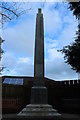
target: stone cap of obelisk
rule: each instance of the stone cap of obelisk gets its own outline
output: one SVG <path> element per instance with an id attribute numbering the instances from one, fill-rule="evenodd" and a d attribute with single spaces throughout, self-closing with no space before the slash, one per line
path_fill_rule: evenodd
<path id="1" fill-rule="evenodd" d="M 42 12 L 41 8 L 38 8 L 38 14 Z"/>
<path id="2" fill-rule="evenodd" d="M 44 76 L 44 30 L 43 19 L 43 15 L 40 7 L 38 10 L 38 12 L 36 18 L 36 26 L 35 41 L 35 46 L 34 61 L 34 77 L 38 77 L 43 78 Z"/>

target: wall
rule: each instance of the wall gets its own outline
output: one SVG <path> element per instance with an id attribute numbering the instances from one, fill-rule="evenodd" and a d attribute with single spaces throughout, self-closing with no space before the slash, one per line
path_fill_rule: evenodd
<path id="1" fill-rule="evenodd" d="M 78 113 L 79 110 L 80 112 L 80 93 L 79 95 L 80 87 L 80 82 L 79 80 L 65 81 L 56 81 L 56 82 L 52 80 L 46 79 L 45 80 L 45 85 L 47 86 L 48 92 L 48 103 L 52 105 L 54 105 L 52 106 L 58 110 L 60 111 L 58 112 L 71 112 Z M 2 91 L 3 102 L 5 98 L 6 99 L 10 100 L 14 99 L 18 99 L 19 101 L 19 109 L 15 110 L 15 111 L 13 110 L 11 111 L 11 108 L 7 108 L 9 112 L 14 112 L 18 112 L 28 104 L 30 103 L 31 89 L 31 88 L 33 85 L 33 80 L 27 81 L 27 84 L 25 85 L 15 85 L 3 84 L 2 89 L 3 93 Z M 6 110 L 4 110 L 4 104 L 3 106 L 3 112 L 4 114 Z"/>

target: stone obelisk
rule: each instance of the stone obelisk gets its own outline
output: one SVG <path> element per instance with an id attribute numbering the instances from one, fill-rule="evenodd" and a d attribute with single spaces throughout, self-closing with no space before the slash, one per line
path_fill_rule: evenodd
<path id="1" fill-rule="evenodd" d="M 36 26 L 35 41 L 35 47 L 34 62 L 34 84 L 31 91 L 31 103 L 24 108 L 18 115 L 23 116 L 25 116 L 27 118 L 33 119 L 31 118 L 37 119 L 35 118 L 39 119 L 37 118 L 42 119 L 42 118 L 45 119 L 43 118 L 50 120 L 48 119 L 52 120 L 50 119 L 54 120 L 58 120 L 60 118 L 60 114 L 59 113 L 58 114 L 56 110 L 52 108 L 52 106 L 48 104 L 47 97 L 48 97 L 47 94 L 47 88 L 45 87 L 44 78 L 44 34 L 43 15 L 40 8 L 39 7 L 36 19 Z"/>
<path id="2" fill-rule="evenodd" d="M 41 9 L 38 9 L 38 13 L 36 17 L 36 25 L 35 40 L 35 46 L 34 61 L 34 84 L 32 88 L 31 99 L 31 104 L 43 104 L 47 103 L 47 89 L 44 85 L 44 31 L 43 18 L 43 14 L 41 13 Z"/>
<path id="3" fill-rule="evenodd" d="M 44 75 L 44 31 L 43 18 L 43 14 L 41 13 L 41 9 L 38 9 L 38 13 L 36 17 L 36 26 L 35 41 L 35 48 L 34 63 L 34 77 L 42 77 L 43 79 Z"/>

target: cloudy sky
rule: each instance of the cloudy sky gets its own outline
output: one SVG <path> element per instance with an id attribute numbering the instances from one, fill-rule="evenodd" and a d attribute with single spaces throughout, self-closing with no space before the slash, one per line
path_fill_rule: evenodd
<path id="1" fill-rule="evenodd" d="M 30 8 L 32 9 L 28 11 L 18 19 L 13 21 L 6 24 L 5 25 L 3 29 L 3 38 L 5 39 L 5 43 L 2 46 L 5 52 L 2 59 L 2 64 L 7 67 L 3 72 L 3 75 L 14 75 L 34 76 L 34 51 L 35 33 L 36 15 L 38 8 L 42 8 L 42 10 L 44 18 L 44 30 L 45 54 L 45 77 L 47 77 L 56 80 L 77 79 L 78 74 L 77 76 L 76 72 L 71 69 L 71 66 L 66 64 L 63 57 L 64 55 L 56 51 L 63 48 L 63 46 L 67 45 L 73 42 L 74 40 L 75 32 L 77 29 L 78 22 L 77 21 L 75 17 L 72 13 L 68 8 L 69 7 L 67 3 L 63 3 L 59 2 L 58 3 L 54 2 L 50 3 L 39 3 L 33 2 L 35 3 L 30 3 L 26 2 L 24 6 L 26 8 Z"/>

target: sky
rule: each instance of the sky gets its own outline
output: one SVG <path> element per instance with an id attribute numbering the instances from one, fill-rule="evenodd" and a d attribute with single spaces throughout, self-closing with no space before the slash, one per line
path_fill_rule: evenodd
<path id="1" fill-rule="evenodd" d="M 73 70 L 72 71 L 71 66 L 64 62 L 64 54 L 56 51 L 59 50 L 63 48 L 63 46 L 71 44 L 74 40 L 75 35 L 77 28 L 78 22 L 75 17 L 72 13 L 68 8 L 69 7 L 68 3 L 57 2 L 53 2 L 49 3 L 50 2 L 41 3 L 37 2 L 39 3 L 34 2 L 32 3 L 27 2 L 23 5 L 23 9 L 28 8 L 26 9 L 31 8 L 31 10 L 27 10 L 25 14 L 21 16 L 16 20 L 14 20 L 5 24 L 2 31 L 3 37 L 5 40 L 4 44 L 2 46 L 3 50 L 4 48 L 5 53 L 2 58 L 2 64 L 7 67 L 6 68 L 3 72 L 3 75 L 7 75 L 24 76 L 34 76 L 34 49 L 35 35 L 36 19 L 36 15 L 38 11 L 38 8 L 42 8 L 42 11 L 44 19 L 44 48 L 45 56 L 44 54 L 45 60 L 45 77 L 55 80 L 66 80 L 77 79 L 78 77 L 77 73 Z"/>

